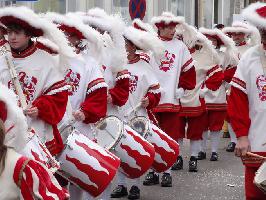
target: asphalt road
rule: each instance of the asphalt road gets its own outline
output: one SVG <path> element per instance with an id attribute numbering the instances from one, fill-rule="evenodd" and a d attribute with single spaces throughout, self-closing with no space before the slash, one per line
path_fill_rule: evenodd
<path id="1" fill-rule="evenodd" d="M 184 141 L 184 169 L 179 171 L 172 171 L 173 179 L 173 188 L 163 188 L 159 185 L 153 186 L 141 186 L 141 199 L 144 200 L 240 200 L 244 199 L 244 170 L 240 159 L 236 158 L 233 153 L 229 153 L 225 151 L 229 139 L 222 138 L 220 143 L 219 154 L 220 159 L 216 162 L 209 162 L 210 152 L 207 153 L 207 160 L 199 161 L 198 165 L 199 171 L 196 173 L 188 172 L 188 159 L 189 161 L 188 150 L 189 145 L 188 141 Z M 130 187 L 131 182 L 130 180 L 127 187 Z M 122 198 L 123 200 L 128 198 Z"/>

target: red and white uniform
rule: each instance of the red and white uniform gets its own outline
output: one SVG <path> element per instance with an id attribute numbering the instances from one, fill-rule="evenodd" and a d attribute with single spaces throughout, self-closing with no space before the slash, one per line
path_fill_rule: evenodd
<path id="1" fill-rule="evenodd" d="M 188 49 L 185 44 L 181 41 L 177 39 L 167 40 L 161 38 L 165 47 L 165 53 L 164 57 L 159 64 L 154 62 L 151 65 L 155 74 L 159 81 L 161 88 L 161 98 L 158 106 L 153 109 L 155 113 L 160 126 L 168 135 L 174 139 L 178 139 L 177 131 L 178 127 L 177 118 L 178 114 L 180 111 L 180 104 L 179 99 L 176 98 L 176 91 L 178 88 L 182 88 L 185 90 L 190 90 L 194 88 L 196 83 L 196 77 L 195 68 L 193 64 L 193 60 Z"/>
<path id="2" fill-rule="evenodd" d="M 55 59 L 49 53 L 36 47 L 35 43 L 32 43 L 27 49 L 19 53 L 12 51 L 13 62 L 21 84 L 27 103 L 38 108 L 38 117 L 35 119 L 28 118 L 29 127 L 35 128 L 34 129 L 44 143 L 45 142 L 52 154 L 57 154 L 64 148 L 62 139 L 58 131 L 57 126 L 65 112 L 67 101 L 68 92 L 67 91 L 68 87 L 65 83 L 62 76 L 57 72 Z M 11 78 L 7 66 L 3 63 L 0 68 L 0 81 L 9 88 L 13 88 Z"/>
<path id="3" fill-rule="evenodd" d="M 130 86 L 129 88 L 130 92 L 128 100 L 126 104 L 122 107 L 124 115 L 125 114 L 130 114 L 127 119 L 130 119 L 134 117 L 134 112 L 130 112 L 132 111 L 139 105 L 143 97 L 148 97 L 149 101 L 149 104 L 147 108 L 145 108 L 141 107 L 136 110 L 138 116 L 143 116 L 148 117 L 148 115 L 147 111 L 157 106 L 160 100 L 161 93 L 160 92 L 160 86 L 158 81 L 154 74 L 150 65 L 144 60 L 138 57 L 134 60 L 128 63 L 125 67 L 128 71 L 130 75 Z"/>
<path id="4" fill-rule="evenodd" d="M 17 153 L 12 149 L 8 148 L 5 160 L 5 167 L 0 177 L 0 182 L 2 187 L 0 187 L 0 198 L 4 200 L 12 200 L 16 199 L 29 200 L 39 199 L 44 200 L 48 199 L 55 200 L 65 200 L 69 198 L 69 194 L 65 189 L 61 187 L 48 169 L 43 165 L 37 162 L 27 158 Z"/>
<path id="5" fill-rule="evenodd" d="M 236 72 L 231 83 L 231 91 L 228 103 L 228 112 L 231 122 L 232 127 L 235 132 L 237 137 L 248 136 L 250 143 L 252 153 L 253 152 L 260 155 L 266 156 L 266 147 L 264 144 L 266 140 L 264 119 L 266 119 L 266 114 L 265 110 L 266 106 L 266 95 L 265 88 L 266 82 L 265 73 L 263 70 L 262 62 L 266 63 L 265 52 L 260 44 L 251 48 L 242 57 L 240 61 Z M 260 196 L 263 200 L 265 197 L 260 190 L 253 185 L 253 179 L 256 171 L 263 161 L 247 157 L 243 159 L 243 163 L 245 164 L 246 168 L 245 182 L 247 199 L 248 199 L 254 196 Z"/>
<path id="6" fill-rule="evenodd" d="M 71 105 L 74 112 L 79 109 L 83 111 L 85 115 L 85 120 L 82 122 L 76 122 L 75 127 L 83 133 L 92 139 L 93 135 L 88 133 L 91 128 L 90 123 L 94 123 L 106 116 L 107 104 L 107 85 L 104 80 L 103 76 L 99 68 L 98 63 L 94 59 L 90 57 L 86 57 L 85 61 L 81 55 L 77 55 L 77 57 L 70 60 L 69 63 L 70 68 L 66 71 L 65 76 L 65 82 L 71 86 L 71 88 L 69 92 Z"/>
<path id="7" fill-rule="evenodd" d="M 182 106 L 179 119 L 180 121 L 180 133 L 179 138 L 185 138 L 185 130 L 186 122 L 188 123 L 187 136 L 188 139 L 196 140 L 200 140 L 203 132 L 205 128 L 205 124 L 203 122 L 205 118 L 205 113 L 206 109 L 204 97 L 205 95 L 201 95 L 202 91 L 206 89 L 206 96 L 209 92 L 211 93 L 216 90 L 220 87 L 223 80 L 223 72 L 219 65 L 208 51 L 203 47 L 202 49 L 196 50 L 191 54 L 194 61 L 194 65 L 196 70 L 196 85 L 194 89 L 190 90 L 186 90 L 184 96 L 180 100 Z"/>

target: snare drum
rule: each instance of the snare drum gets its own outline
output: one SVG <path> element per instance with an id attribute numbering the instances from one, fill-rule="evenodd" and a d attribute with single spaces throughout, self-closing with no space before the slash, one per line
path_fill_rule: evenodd
<path id="1" fill-rule="evenodd" d="M 260 167 L 256 173 L 255 177 L 254 178 L 254 184 L 262 191 L 266 194 L 266 162 L 264 162 Z"/>
<path id="2" fill-rule="evenodd" d="M 147 141 L 143 138 L 135 131 L 132 128 L 125 124 L 118 118 L 114 116 L 110 116 L 103 119 L 96 124 L 97 129 L 96 133 L 97 143 L 101 146 L 109 150 L 121 159 L 121 165 L 119 170 L 123 173 L 129 178 L 137 178 L 143 175 L 151 166 L 154 160 L 155 151 L 152 145 Z"/>
<path id="3" fill-rule="evenodd" d="M 20 153 L 28 157 L 43 164 L 54 173 L 60 168 L 60 165 L 50 153 L 48 149 L 46 147 L 40 140 L 37 135 L 31 132 L 26 145 L 24 149 L 18 153 Z"/>
<path id="4" fill-rule="evenodd" d="M 111 153 L 107 151 L 89 139 L 85 136 L 74 129 L 66 141 L 65 148 L 57 157 L 60 163 L 60 170 L 57 172 L 71 182 L 95 197 L 101 194 L 107 187 L 113 179 L 120 165 L 120 159 Z"/>
<path id="5" fill-rule="evenodd" d="M 152 166 L 153 169 L 157 172 L 163 172 L 169 169 L 175 162 L 179 154 L 179 146 L 177 142 L 175 141 L 170 137 L 163 131 L 151 122 L 150 120 L 143 116 L 139 116 L 134 118 L 130 120 L 129 125 L 141 135 L 149 142 L 154 146 L 155 151 L 155 155 L 154 162 Z"/>

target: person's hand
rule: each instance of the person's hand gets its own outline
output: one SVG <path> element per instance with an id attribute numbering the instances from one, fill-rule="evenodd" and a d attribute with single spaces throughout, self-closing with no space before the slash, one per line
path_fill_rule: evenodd
<path id="1" fill-rule="evenodd" d="M 235 155 L 239 157 L 243 157 L 247 155 L 248 154 L 246 153 L 251 151 L 251 149 L 249 140 L 247 136 L 241 136 L 243 137 L 239 137 L 237 141 L 237 143 L 235 149 Z"/>
<path id="2" fill-rule="evenodd" d="M 112 103 L 112 97 L 108 92 L 107 99 L 107 103 Z"/>
<path id="3" fill-rule="evenodd" d="M 73 117 L 74 115 L 75 120 L 80 121 L 84 121 L 85 119 L 85 115 L 82 111 L 78 110 L 78 111 L 73 112 Z"/>
<path id="4" fill-rule="evenodd" d="M 183 88 L 179 88 L 177 89 L 176 90 L 176 99 L 179 99 L 183 97 L 185 92 Z"/>
<path id="5" fill-rule="evenodd" d="M 142 98 L 141 102 L 141 106 L 145 108 L 149 105 L 149 98 L 147 97 L 143 97 L 145 98 Z"/>
<path id="6" fill-rule="evenodd" d="M 27 108 L 24 110 L 24 114 L 30 117 L 31 118 L 37 118 L 39 113 L 38 108 L 36 107 L 30 107 L 28 108 Z"/>

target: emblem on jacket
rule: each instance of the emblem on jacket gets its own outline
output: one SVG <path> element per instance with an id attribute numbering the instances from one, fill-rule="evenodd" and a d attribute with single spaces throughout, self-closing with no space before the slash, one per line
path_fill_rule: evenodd
<path id="1" fill-rule="evenodd" d="M 72 87 L 71 88 L 69 91 L 69 95 L 71 96 L 76 92 L 77 92 L 79 86 L 80 80 L 81 77 L 79 73 L 75 72 L 72 71 L 72 69 L 68 69 L 65 76 L 65 80 L 67 83 L 68 84 Z"/>
<path id="2" fill-rule="evenodd" d="M 25 72 L 19 72 L 18 77 L 19 75 L 19 81 L 24 94 L 26 98 L 26 102 L 28 103 L 32 101 L 34 99 L 34 95 L 36 90 L 37 78 L 32 76 L 28 76 Z M 15 92 L 12 81 L 11 80 L 8 82 L 8 86 L 9 88 L 14 90 Z"/>
<path id="3" fill-rule="evenodd" d="M 175 57 L 176 58 L 175 54 L 173 54 L 169 52 L 166 49 L 165 53 L 164 58 L 161 59 L 161 63 L 159 67 L 159 69 L 165 72 L 166 72 L 171 69 L 172 69 L 175 61 Z"/>
<path id="4" fill-rule="evenodd" d="M 263 75 L 261 75 L 257 77 L 256 84 L 259 91 L 259 97 L 261 101 L 266 101 L 266 77 Z"/>
<path id="5" fill-rule="evenodd" d="M 136 90 L 138 82 L 138 76 L 132 75 L 131 73 L 129 83 L 129 89 L 130 93 L 132 93 Z"/>

